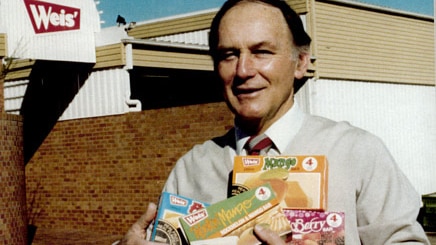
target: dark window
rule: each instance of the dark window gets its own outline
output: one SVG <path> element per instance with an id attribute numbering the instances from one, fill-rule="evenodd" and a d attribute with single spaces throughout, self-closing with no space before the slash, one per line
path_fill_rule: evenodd
<path id="1" fill-rule="evenodd" d="M 223 101 L 221 86 L 219 84 L 213 72 L 209 71 L 182 70 L 176 69 L 148 68 L 142 68 L 136 67 L 130 71 L 131 91 L 131 99 L 137 99 L 141 101 L 142 105 L 142 110 L 162 108 L 181 106 L 186 105 L 199 104 Z"/>

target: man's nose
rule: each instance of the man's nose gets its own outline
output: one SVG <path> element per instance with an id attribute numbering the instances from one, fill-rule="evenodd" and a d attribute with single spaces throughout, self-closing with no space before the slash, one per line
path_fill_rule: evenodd
<path id="1" fill-rule="evenodd" d="M 236 75 L 241 78 L 244 78 L 252 76 L 255 74 L 254 61 L 252 56 L 248 54 L 241 54 L 239 57 L 236 70 Z"/>

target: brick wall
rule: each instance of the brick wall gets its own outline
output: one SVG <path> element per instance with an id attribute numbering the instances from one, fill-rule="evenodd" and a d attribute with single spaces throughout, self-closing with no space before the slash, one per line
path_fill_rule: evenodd
<path id="1" fill-rule="evenodd" d="M 224 133 L 233 125 L 233 117 L 223 102 L 145 111 L 115 116 L 84 119 L 58 122 L 26 167 L 27 198 L 30 221 L 40 227 L 59 229 L 85 229 L 108 234 L 123 234 L 130 226 L 145 210 L 148 203 L 157 201 L 166 178 L 178 158 L 195 144 Z"/>
<path id="2" fill-rule="evenodd" d="M 22 120 L 20 116 L 14 115 L 8 115 L 0 112 L 0 244 L 23 245 L 27 244 L 27 230 L 25 188 L 25 177 L 23 153 Z"/>

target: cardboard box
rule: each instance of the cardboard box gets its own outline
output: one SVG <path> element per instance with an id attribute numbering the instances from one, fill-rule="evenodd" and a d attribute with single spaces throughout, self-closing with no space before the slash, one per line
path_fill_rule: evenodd
<path id="1" fill-rule="evenodd" d="M 290 222 L 292 231 L 292 239 L 291 244 L 294 245 L 325 244 L 338 245 L 345 244 L 345 214 L 342 212 L 328 212 L 308 210 L 300 210 L 284 209 L 283 212 Z"/>
<path id="2" fill-rule="evenodd" d="M 195 212 L 204 208 L 210 204 L 201 202 L 185 197 L 178 195 L 172 194 L 167 192 L 163 192 L 160 198 L 157 215 L 155 221 L 151 237 L 152 242 L 153 241 L 165 243 L 172 245 L 181 245 L 188 244 L 182 233 L 179 221 L 179 217 Z"/>
<path id="3" fill-rule="evenodd" d="M 179 219 L 181 226 L 186 237 L 190 243 L 201 244 L 208 244 L 204 240 L 223 237 L 227 236 L 233 240 L 236 235 L 238 238 L 238 244 L 250 244 L 243 239 L 250 239 L 255 237 L 250 232 L 255 224 L 259 223 L 270 226 L 271 229 L 277 226 L 276 224 L 271 224 L 280 222 L 285 226 L 277 233 L 290 233 L 290 227 L 289 223 L 284 215 L 278 207 L 278 201 L 271 186 L 267 183 L 233 197 L 227 199 L 207 207 L 202 210 L 189 215 L 184 216 Z M 218 242 L 223 239 L 218 239 Z M 230 245 L 230 243 L 225 244 Z"/>
<path id="4" fill-rule="evenodd" d="M 204 240 L 200 240 L 191 242 L 190 245 L 224 245 L 222 244 L 229 245 L 237 245 L 239 238 L 236 236 L 229 236 L 225 237 L 215 238 Z"/>
<path id="5" fill-rule="evenodd" d="M 237 195 L 264 183 L 270 183 L 275 191 L 282 207 L 296 209 L 323 210 L 327 209 L 328 179 L 328 165 L 326 157 L 321 155 L 316 155 L 312 156 L 236 156 L 234 159 L 234 166 L 232 178 L 232 195 Z"/>

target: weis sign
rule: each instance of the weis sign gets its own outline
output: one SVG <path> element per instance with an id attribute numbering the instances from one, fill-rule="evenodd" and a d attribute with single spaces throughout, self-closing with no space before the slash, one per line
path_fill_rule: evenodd
<path id="1" fill-rule="evenodd" d="M 24 0 L 25 5 L 33 27 L 36 34 L 55 32 L 65 31 L 76 30 L 80 29 L 80 9 L 51 3 L 33 0 Z"/>

